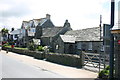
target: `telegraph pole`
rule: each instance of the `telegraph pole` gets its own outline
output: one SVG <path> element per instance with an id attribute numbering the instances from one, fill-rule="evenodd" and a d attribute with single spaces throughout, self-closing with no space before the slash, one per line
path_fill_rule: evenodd
<path id="1" fill-rule="evenodd" d="M 110 80 L 112 80 L 114 77 L 114 38 L 113 34 L 110 34 L 110 65 L 109 63 L 110 67 L 110 72 L 109 77 L 110 75 Z M 115 4 L 115 0 L 111 0 L 111 18 L 110 25 L 111 27 L 110 28 L 112 29 L 114 25 L 114 16 Z"/>
<path id="2" fill-rule="evenodd" d="M 101 28 L 102 22 L 102 15 L 100 15 L 100 26 L 99 24 L 100 28 L 100 42 L 102 38 L 102 36 L 101 31 L 102 33 L 102 26 Z"/>
<path id="3" fill-rule="evenodd" d="M 100 26 L 99 24 L 100 30 L 100 42 L 102 38 L 101 31 L 102 33 L 102 26 L 101 28 L 102 22 L 102 15 L 100 15 Z M 99 73 L 100 71 L 101 59 L 101 51 L 99 51 Z M 100 43 L 100 49 L 102 45 Z"/>

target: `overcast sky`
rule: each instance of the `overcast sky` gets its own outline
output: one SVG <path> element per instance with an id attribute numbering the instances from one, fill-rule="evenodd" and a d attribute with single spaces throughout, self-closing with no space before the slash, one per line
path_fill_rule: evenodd
<path id="1" fill-rule="evenodd" d="M 103 21 L 101 22 L 108 24 L 110 23 L 110 12 L 111 0 L 0 0 L 0 27 L 5 27 L 9 29 L 13 27 L 16 28 L 20 28 L 23 20 L 29 21 L 27 20 L 43 18 L 47 15 L 45 14 L 49 14 L 51 15 L 51 19 L 53 23 L 57 26 L 63 26 L 64 23 L 67 18 L 71 25 L 71 26 L 74 30 L 79 29 L 94 27 L 98 27 L 99 25 L 99 16 L 102 15 L 103 19 L 102 17 Z M 116 13 L 115 20 L 115 24 L 117 24 L 118 16 L 118 1 L 120 0 L 115 0 L 116 2 L 116 10 L 115 15 Z"/>

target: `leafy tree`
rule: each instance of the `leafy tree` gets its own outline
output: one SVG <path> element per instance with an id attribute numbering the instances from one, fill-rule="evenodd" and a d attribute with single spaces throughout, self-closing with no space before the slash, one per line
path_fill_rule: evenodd
<path id="1" fill-rule="evenodd" d="M 6 36 L 7 35 L 9 30 L 5 28 L 4 28 L 0 31 L 2 32 L 2 36 Z"/>

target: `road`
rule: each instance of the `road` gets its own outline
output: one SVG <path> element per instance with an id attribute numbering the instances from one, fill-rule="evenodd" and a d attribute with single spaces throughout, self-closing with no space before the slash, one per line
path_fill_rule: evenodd
<path id="1" fill-rule="evenodd" d="M 0 74 L 1 77 L 2 75 L 2 78 L 66 78 L 64 76 L 57 74 L 53 72 L 49 71 L 36 67 L 29 64 L 26 64 L 19 60 L 17 60 L 8 56 L 4 55 L 5 54 L 0 54 L 0 72 L 3 72 L 1 73 Z"/>

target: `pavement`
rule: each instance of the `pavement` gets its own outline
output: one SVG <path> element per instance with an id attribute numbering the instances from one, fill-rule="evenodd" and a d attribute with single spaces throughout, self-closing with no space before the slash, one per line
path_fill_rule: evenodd
<path id="1" fill-rule="evenodd" d="M 98 73 L 90 71 L 83 69 L 81 69 L 73 67 L 66 66 L 50 62 L 43 60 L 39 60 L 29 56 L 17 54 L 12 52 L 5 53 L 7 52 L 3 50 L 1 50 L 1 53 L 5 55 L 9 56 L 13 58 L 21 61 L 26 64 L 29 64 L 35 66 L 44 70 L 50 71 L 56 73 L 60 75 L 62 75 L 68 78 L 97 78 L 98 74 Z"/>

